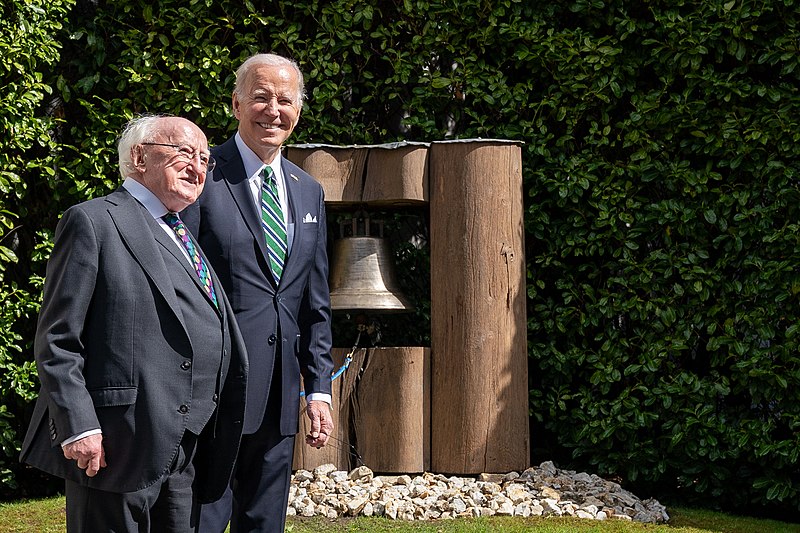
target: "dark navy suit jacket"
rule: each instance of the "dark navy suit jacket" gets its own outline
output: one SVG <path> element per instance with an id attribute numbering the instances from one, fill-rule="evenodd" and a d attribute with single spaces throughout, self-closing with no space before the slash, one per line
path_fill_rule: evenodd
<path id="1" fill-rule="evenodd" d="M 250 362 L 244 433 L 253 433 L 259 428 L 263 419 L 271 385 L 278 376 L 273 376 L 276 357 L 280 357 L 281 402 L 280 431 L 282 435 L 295 435 L 299 427 L 300 376 L 306 393 L 331 393 L 330 377 L 332 372 L 330 319 L 331 315 L 328 282 L 327 234 L 323 189 L 319 183 L 297 166 L 283 158 L 282 166 L 291 220 L 294 224 L 292 245 L 278 286 L 270 271 L 260 213 L 256 207 L 235 138 L 231 138 L 211 151 L 218 164 L 207 180 L 201 197 L 183 212 L 182 217 L 213 265 L 228 295 L 245 342 Z"/>

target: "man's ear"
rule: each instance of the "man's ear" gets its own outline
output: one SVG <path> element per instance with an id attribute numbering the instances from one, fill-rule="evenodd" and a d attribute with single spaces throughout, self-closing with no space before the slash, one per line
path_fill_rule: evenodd
<path id="1" fill-rule="evenodd" d="M 131 162 L 133 166 L 137 171 L 142 172 L 145 170 L 146 162 L 144 151 L 142 145 L 136 145 L 131 148 Z"/>
<path id="2" fill-rule="evenodd" d="M 234 116 L 238 121 L 239 119 L 239 108 L 240 104 L 237 93 L 235 92 L 232 93 L 231 106 L 232 112 Z"/>

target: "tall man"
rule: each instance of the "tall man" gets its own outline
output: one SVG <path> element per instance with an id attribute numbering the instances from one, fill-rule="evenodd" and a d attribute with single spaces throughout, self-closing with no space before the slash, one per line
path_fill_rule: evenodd
<path id="1" fill-rule="evenodd" d="M 282 532 L 284 528 L 295 436 L 297 432 L 301 374 L 308 402 L 306 411 L 312 424 L 305 442 L 314 447 L 324 446 L 333 429 L 330 408 L 332 362 L 325 206 L 322 188 L 312 177 L 281 156 L 281 147 L 298 123 L 303 100 L 303 77 L 294 61 L 271 54 L 261 54 L 248 58 L 236 72 L 236 85 L 232 95 L 232 111 L 239 122 L 237 134 L 212 151 L 218 163 L 197 203 L 185 211 L 184 218 L 214 266 L 230 299 L 244 338 L 250 360 L 247 406 L 242 446 L 231 491 L 217 503 L 201 507 L 201 532 L 221 533 L 230 519 L 232 532 Z"/>
<path id="2" fill-rule="evenodd" d="M 68 208 L 58 225 L 47 276 L 34 347 L 42 387 L 22 449 L 21 460 L 66 480 L 67 531 L 86 533 L 102 532 L 195 531 L 198 510 L 196 500 L 217 500 L 229 484 L 241 435 L 246 395 L 247 362 L 244 344 L 221 284 L 175 214 L 197 199 L 204 186 L 206 173 L 214 166 L 203 131 L 183 118 L 146 116 L 130 121 L 119 141 L 119 167 L 125 182 L 110 195 Z"/>

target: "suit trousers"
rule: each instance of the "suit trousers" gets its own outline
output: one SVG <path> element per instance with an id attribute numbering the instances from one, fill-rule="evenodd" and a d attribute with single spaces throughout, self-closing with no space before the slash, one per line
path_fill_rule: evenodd
<path id="1" fill-rule="evenodd" d="M 128 533 L 189 533 L 197 531 L 199 509 L 193 497 L 192 487 L 196 471 L 192 462 L 197 447 L 197 436 L 186 430 L 180 444 L 178 452 L 169 472 L 156 483 L 139 491 L 124 493 L 115 493 L 89 488 L 69 480 L 66 481 L 67 533 L 95 533 L 99 532 Z M 110 463 L 106 468 L 114 468 Z"/>
<path id="2" fill-rule="evenodd" d="M 285 436 L 280 433 L 280 389 L 274 382 L 262 424 L 254 434 L 243 435 L 232 483 L 222 498 L 211 504 L 202 504 L 200 512 L 200 533 L 223 533 L 230 520 L 230 533 L 284 533 L 294 447 L 295 435 Z"/>

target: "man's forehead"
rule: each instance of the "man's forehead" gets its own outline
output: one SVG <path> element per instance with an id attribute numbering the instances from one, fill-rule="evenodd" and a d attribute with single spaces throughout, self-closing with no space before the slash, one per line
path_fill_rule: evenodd
<path id="1" fill-rule="evenodd" d="M 175 125 L 175 127 L 166 129 L 162 132 L 170 141 L 183 144 L 204 144 L 205 138 L 201 131 L 192 124 L 187 122 L 188 123 L 179 123 Z"/>

